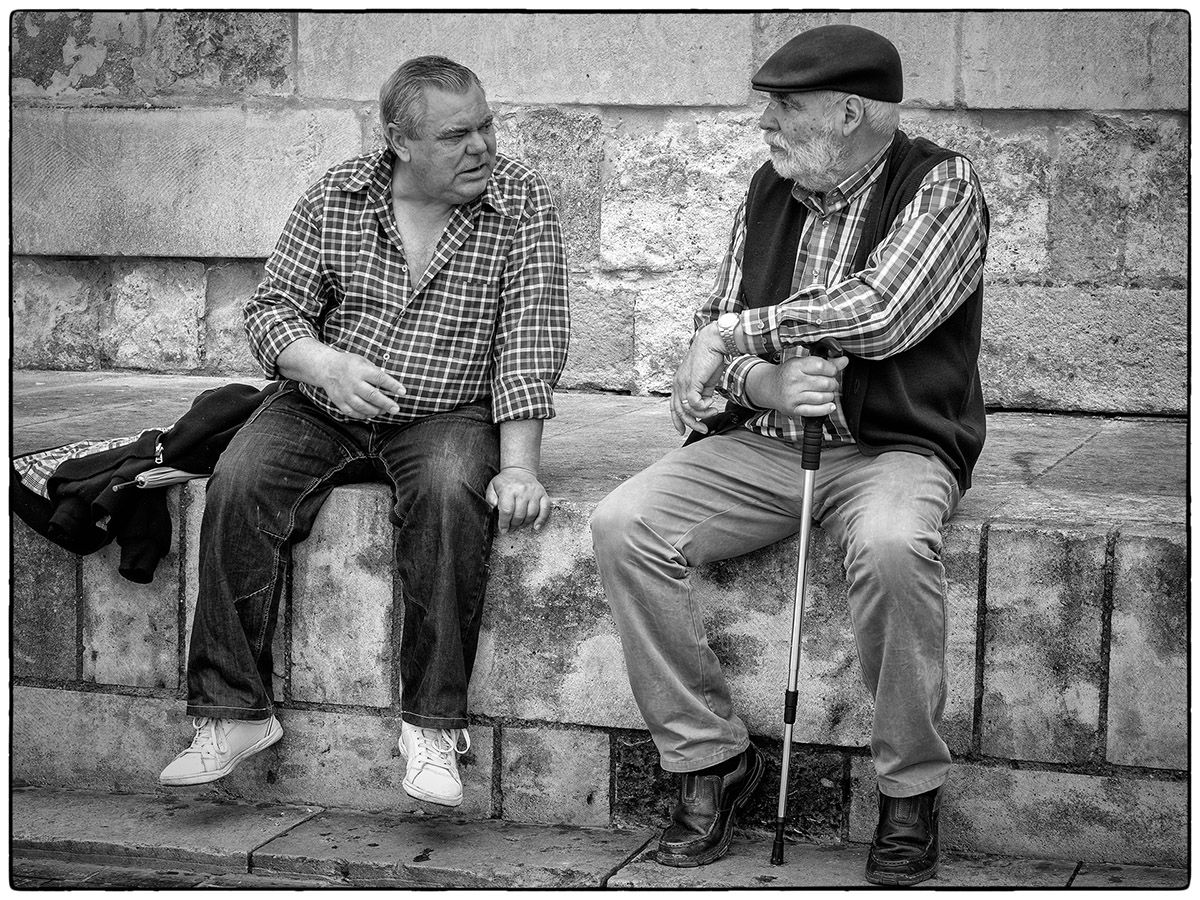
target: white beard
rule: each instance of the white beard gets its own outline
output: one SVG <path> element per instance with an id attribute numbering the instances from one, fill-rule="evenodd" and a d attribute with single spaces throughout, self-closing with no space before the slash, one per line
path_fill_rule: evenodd
<path id="1" fill-rule="evenodd" d="M 835 140 L 832 128 L 803 145 L 792 144 L 779 131 L 768 136 L 772 165 L 780 177 L 791 180 L 813 193 L 823 194 L 833 189 L 841 180 L 846 157 L 846 147 Z"/>

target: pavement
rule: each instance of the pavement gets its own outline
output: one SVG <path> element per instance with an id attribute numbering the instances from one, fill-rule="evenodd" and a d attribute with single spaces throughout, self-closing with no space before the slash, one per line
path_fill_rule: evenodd
<path id="1" fill-rule="evenodd" d="M 656 829 L 583 828 L 492 820 L 464 820 L 435 813 L 419 817 L 279 804 L 238 802 L 179 790 L 146 795 L 80 792 L 16 785 L 11 795 L 10 885 L 16 889 L 256 889 L 357 888 L 622 890 L 836 888 L 870 887 L 862 876 L 866 847 L 857 844 L 788 844 L 783 866 L 769 865 L 772 834 L 738 831 L 728 856 L 708 866 L 688 870 L 667 868 L 655 862 Z M 943 852 L 940 872 L 921 887 L 944 889 L 1183 889 L 1189 884 L 1187 870 L 1096 864 L 1074 860 L 1028 859 Z"/>

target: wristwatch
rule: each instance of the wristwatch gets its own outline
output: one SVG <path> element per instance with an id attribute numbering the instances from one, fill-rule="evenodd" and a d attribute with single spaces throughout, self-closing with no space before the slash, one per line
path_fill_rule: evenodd
<path id="1" fill-rule="evenodd" d="M 719 316 L 716 322 L 718 332 L 723 342 L 726 354 L 731 358 L 741 354 L 734 337 L 735 330 L 740 321 L 740 315 L 733 312 L 726 312 Z"/>

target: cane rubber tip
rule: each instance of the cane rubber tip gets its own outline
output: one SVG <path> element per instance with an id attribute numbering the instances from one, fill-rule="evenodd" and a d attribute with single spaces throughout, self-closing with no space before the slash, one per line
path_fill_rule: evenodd
<path id="1" fill-rule="evenodd" d="M 770 860 L 770 864 L 773 865 L 778 866 L 783 864 L 783 845 L 782 841 L 776 840 L 773 846 Z"/>

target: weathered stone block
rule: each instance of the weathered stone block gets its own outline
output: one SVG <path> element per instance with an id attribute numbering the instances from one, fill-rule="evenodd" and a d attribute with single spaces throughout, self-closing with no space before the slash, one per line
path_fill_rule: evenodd
<path id="1" fill-rule="evenodd" d="M 298 196 L 331 165 L 362 152 L 362 134 L 355 112 L 346 109 L 272 110 L 245 107 L 165 110 L 105 110 L 19 109 L 14 112 L 12 152 L 12 230 L 15 253 L 102 256 L 264 257 L 269 254 Z"/>
<path id="2" fill-rule="evenodd" d="M 712 288 L 716 268 L 709 272 L 683 271 L 673 275 L 643 277 L 636 282 L 634 321 L 634 362 L 635 392 L 642 394 L 651 392 L 670 393 L 674 373 L 694 334 L 694 314 Z"/>
<path id="3" fill-rule="evenodd" d="M 545 13 L 371 13 L 333 14 L 300 14 L 298 30 L 298 90 L 306 98 L 376 100 L 380 85 L 402 61 L 421 54 L 438 53 L 464 63 L 477 73 L 490 98 L 501 102 L 630 105 L 737 105 L 747 98 L 752 19 L 745 15 L 706 15 L 657 13 L 569 15 Z M 621 48 L 620 66 L 613 65 L 612 48 Z"/>
<path id="4" fill-rule="evenodd" d="M 232 375 L 245 374 L 260 377 L 262 373 L 259 366 L 252 356 L 244 328 L 243 307 L 263 278 L 263 265 L 257 261 L 228 261 L 211 267 L 207 274 L 205 327 L 203 359 L 205 370 Z"/>
<path id="5" fill-rule="evenodd" d="M 951 772 L 943 796 L 939 835 L 943 848 L 1024 857 L 1050 857 L 1097 862 L 1182 866 L 1188 861 L 1188 787 L 1187 782 L 958 765 Z M 849 840 L 869 843 L 876 822 L 877 808 L 874 778 L 867 760 L 853 760 Z"/>
<path id="6" fill-rule="evenodd" d="M 183 507 L 183 532 L 184 560 L 181 575 L 184 614 L 182 638 L 183 648 L 182 659 L 185 666 L 190 650 L 190 642 L 199 592 L 199 560 L 200 536 L 208 479 L 196 479 L 181 485 L 181 503 Z M 272 662 L 272 696 L 276 702 L 286 699 L 288 679 L 288 649 L 290 645 L 291 623 L 290 602 L 285 589 L 278 608 L 276 625 L 271 644 Z M 181 685 L 180 696 L 186 700 L 186 681 Z"/>
<path id="7" fill-rule="evenodd" d="M 1184 501 L 1188 491 L 1188 465 L 1185 422 L 1164 420 L 1157 423 L 1152 433 L 1143 427 L 1144 420 L 1109 418 L 1095 420 L 1091 434 L 1062 459 L 1054 462 L 1035 483 L 1044 495 L 1069 495 L 1092 509 L 1085 520 L 1124 528 L 1135 522 L 1183 525 L 1186 520 Z M 1111 492 L 1114 486 L 1119 486 L 1121 500 L 1114 504 Z M 1061 423 L 1063 417 L 1046 417 L 1046 421 Z M 1179 510 L 1173 514 L 1164 514 L 1165 509 Z M 1158 501 L 1173 501 L 1169 506 Z"/>
<path id="8" fill-rule="evenodd" d="M 1182 529 L 1124 529 L 1116 545 L 1110 661 L 1107 759 L 1115 764 L 1181 769 L 1188 769 L 1188 581 L 1187 542 Z"/>
<path id="9" fill-rule="evenodd" d="M 1188 271 L 1188 121 L 1186 117 L 1149 114 L 1135 117 L 1130 115 L 1095 115 L 1056 127 L 1057 149 L 1050 168 L 1051 193 L 1049 219 L 1051 265 L 1058 280 L 1155 287 L 1182 287 Z"/>
<path id="10" fill-rule="evenodd" d="M 895 44 L 903 62 L 904 76 L 904 101 L 907 106 L 932 107 L 949 107 L 954 105 L 958 58 L 956 32 L 962 13 L 945 11 L 941 12 L 895 12 L 758 13 L 756 19 L 753 73 L 777 49 L 803 31 L 830 24 L 851 24 L 877 31 Z"/>
<path id="11" fill-rule="evenodd" d="M 12 282 L 11 330 L 14 367 L 31 367 L 55 369 L 86 369 L 101 367 L 103 356 L 100 334 L 108 276 L 106 266 L 96 261 L 59 260 L 25 257 L 14 259 L 11 270 Z"/>
<path id="12" fill-rule="evenodd" d="M 114 543 L 82 559 L 82 582 L 81 609 L 83 660 L 83 680 L 94 683 L 176 689 L 178 682 L 178 614 L 180 557 L 178 531 L 180 520 L 178 492 L 168 492 L 168 509 L 172 524 L 171 550 L 158 564 L 151 584 L 136 584 L 118 574 L 121 549 Z"/>
<path id="13" fill-rule="evenodd" d="M 105 358 L 117 367 L 161 371 L 191 371 L 199 367 L 202 322 L 204 318 L 205 273 L 203 264 L 194 262 L 141 260 L 136 262 L 117 262 L 113 265 L 108 307 L 101 320 L 100 336 Z"/>
<path id="14" fill-rule="evenodd" d="M 288 13 L 208 11 L 132 12 L 55 12 L 38 10 L 19 13 L 11 18 L 13 96 L 20 99 L 71 102 L 141 103 L 161 98 L 200 93 L 210 102 L 214 98 L 235 102 L 249 95 L 282 95 L 291 93 L 292 32 Z"/>
<path id="15" fill-rule="evenodd" d="M 577 275 L 570 284 L 571 306 L 571 343 L 567 364 L 559 383 L 560 388 L 599 388 L 609 390 L 630 390 L 634 387 L 633 362 L 635 327 L 634 311 L 636 300 L 636 288 L 629 284 L 611 280 Z"/>
<path id="16" fill-rule="evenodd" d="M 12 692 L 12 777 L 38 785 L 111 791 L 152 793 L 157 789 L 159 772 L 176 754 L 190 743 L 194 733 L 180 703 L 175 700 L 16 686 Z M 67 738 L 86 734 L 87 741 Z"/>
<path id="17" fill-rule="evenodd" d="M 78 557 L 59 547 L 40 535 L 14 516 L 11 520 L 12 580 L 11 611 L 11 662 L 13 675 L 73 682 L 78 676 L 77 619 L 78 592 L 77 579 Z"/>
<path id="18" fill-rule="evenodd" d="M 962 79 L 964 100 L 970 108 L 1102 109 L 1188 109 L 1187 16 L 1184 11 L 1073 11 L 1025 11 L 966 12 L 963 19 Z"/>
<path id="19" fill-rule="evenodd" d="M 402 723 L 398 716 L 361 715 L 317 710 L 282 709 L 278 714 L 285 736 L 271 748 L 239 765 L 236 771 L 220 782 L 217 789 L 224 795 L 265 802 L 304 803 L 364 810 L 384 810 L 402 815 L 424 816 L 443 812 L 447 809 L 409 798 L 402 787 L 406 763 L 397 746 Z M 473 747 L 457 759 L 464 789 L 463 804 L 453 811 L 454 815 L 469 818 L 489 818 L 492 814 L 493 728 L 474 724 L 469 729 Z"/>
<path id="20" fill-rule="evenodd" d="M 770 157 L 755 115 L 742 112 L 702 116 L 684 111 L 663 114 L 628 111 L 606 132 L 605 165 L 600 233 L 600 261 L 602 269 L 662 273 L 702 271 L 710 281 L 728 245 L 734 215 L 747 190 L 751 174 Z M 699 295 L 691 305 L 699 305 Z"/>
<path id="21" fill-rule="evenodd" d="M 599 244 L 600 222 L 601 162 L 603 151 L 601 140 L 601 117 L 593 112 L 541 107 L 537 108 L 521 108 L 504 113 L 499 119 L 497 141 L 500 152 L 523 161 L 547 180 L 558 209 L 566 245 L 568 264 L 572 270 L 590 266 L 596 259 Z"/>
<path id="22" fill-rule="evenodd" d="M 964 753 L 970 749 L 974 730 L 974 711 L 978 625 L 981 524 L 963 518 L 953 519 L 943 534 L 942 562 L 945 568 L 947 624 L 945 657 L 947 690 L 947 701 L 939 731 L 953 753 Z"/>
<path id="23" fill-rule="evenodd" d="M 1137 414 L 1158 413 L 1181 414 L 1187 409 L 1187 300 L 1186 291 L 1082 287 L 1015 286 L 995 284 L 987 290 L 980 364 L 986 402 L 991 406 Z M 1154 378 L 1146 378 L 1146 359 L 1159 359 Z"/>
<path id="24" fill-rule="evenodd" d="M 1084 762 L 1097 752 L 1101 670 L 1100 646 L 1106 536 L 1100 531 L 992 524 L 987 541 L 987 577 L 981 751 L 988 756 L 1050 762 Z"/>
<path id="25" fill-rule="evenodd" d="M 609 783 L 609 735 L 605 732 L 505 726 L 500 735 L 502 765 L 500 780 L 504 819 L 518 822 L 559 823 L 581 826 L 606 826 L 610 824 Z"/>
<path id="26" fill-rule="evenodd" d="M 383 486 L 341 488 L 331 494 L 318 515 L 310 534 L 295 551 L 291 594 L 292 612 L 290 667 L 290 698 L 311 702 L 389 707 L 393 697 L 393 527 L 389 518 L 390 494 Z"/>
<path id="27" fill-rule="evenodd" d="M 620 644 L 599 580 L 585 511 L 561 503 L 540 533 L 518 532 L 495 536 L 484 616 L 469 697 L 469 710 L 482 715 L 567 723 L 636 728 L 643 726 L 628 686 Z"/>

